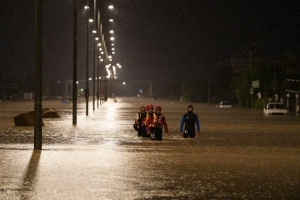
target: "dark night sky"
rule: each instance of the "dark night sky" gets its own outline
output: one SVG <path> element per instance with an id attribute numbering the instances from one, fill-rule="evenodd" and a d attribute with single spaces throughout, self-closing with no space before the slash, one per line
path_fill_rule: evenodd
<path id="1" fill-rule="evenodd" d="M 152 79 L 162 80 L 166 78 L 175 80 L 184 76 L 189 76 L 187 69 L 200 69 L 192 72 L 199 73 L 199 76 L 204 76 L 207 72 L 207 64 L 220 63 L 231 64 L 227 62 L 241 47 L 252 44 L 253 57 L 260 57 L 264 56 L 271 57 L 282 54 L 289 50 L 299 51 L 300 45 L 300 17 L 299 13 L 300 1 L 296 0 L 194 0 L 103 0 L 97 2 L 101 12 L 101 20 L 105 30 L 109 31 L 109 26 L 106 22 L 110 16 L 115 20 L 113 27 L 116 39 L 115 43 L 116 53 L 113 61 L 120 63 L 123 67 L 117 71 L 118 77 L 124 79 Z M 0 18 L 1 22 L 0 37 L 0 75 L 7 79 L 12 77 L 23 78 L 34 71 L 34 34 L 35 0 L 0 0 Z M 43 65 L 44 75 L 50 80 L 63 80 L 72 78 L 72 69 L 73 5 L 71 0 L 44 0 L 43 15 Z M 77 0 L 78 4 L 78 78 L 85 78 L 86 32 L 86 15 L 84 10 L 85 0 Z M 112 14 L 105 10 L 110 2 L 116 7 Z M 240 50 L 237 54 L 241 57 L 247 57 L 249 52 Z M 92 71 L 92 49 L 90 49 L 90 71 Z M 94 2 L 90 0 L 90 7 Z M 262 40 L 262 43 L 254 43 Z"/>

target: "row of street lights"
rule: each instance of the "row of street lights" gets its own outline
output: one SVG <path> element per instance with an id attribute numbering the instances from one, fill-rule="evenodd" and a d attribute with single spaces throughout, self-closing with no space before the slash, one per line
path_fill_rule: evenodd
<path id="1" fill-rule="evenodd" d="M 98 17 L 96 22 L 96 14 L 97 4 L 96 0 L 94 0 L 94 19 L 89 19 L 89 0 L 87 0 L 87 4 L 85 7 L 87 15 L 87 42 L 86 46 L 87 50 L 86 59 L 86 87 L 85 91 L 86 105 L 86 115 L 88 116 L 89 105 L 88 107 L 89 96 L 89 65 L 89 23 L 94 23 L 94 27 L 92 31 L 93 35 L 93 46 L 94 50 L 93 55 L 93 70 L 92 74 L 93 88 L 93 110 L 95 110 L 95 99 L 96 89 L 95 85 L 97 79 L 97 107 L 99 107 L 99 101 L 101 103 L 102 98 L 103 94 L 101 82 L 103 81 L 99 80 L 104 77 L 101 72 L 102 64 L 105 68 L 107 73 L 106 79 L 108 80 L 112 78 L 116 78 L 116 67 L 112 65 L 112 57 L 115 53 L 114 42 L 115 39 L 114 34 L 114 30 L 110 30 L 109 33 L 111 34 L 110 38 L 111 44 L 111 55 L 108 54 L 107 45 L 106 45 L 102 28 L 102 24 L 100 18 L 100 12 L 98 9 Z M 109 10 L 113 10 L 115 6 L 109 5 L 108 8 Z M 97 61 L 97 76 L 96 73 L 96 59 Z M 109 19 L 109 22 L 113 23 L 113 19 Z M 105 94 L 105 99 L 107 99 L 107 92 Z M 121 68 L 121 65 L 117 64 L 118 67 Z M 107 90 L 109 90 L 109 85 L 107 85 Z M 96 51 L 98 55 L 96 57 Z M 110 95 L 110 90 L 108 92 Z M 96 50 L 97 47 L 97 52 Z"/>
<path id="2" fill-rule="evenodd" d="M 85 91 L 86 103 L 86 115 L 88 115 L 89 81 L 89 36 L 89 23 L 94 21 L 94 30 L 93 28 L 94 35 L 93 42 L 94 40 L 93 75 L 93 111 L 95 108 L 95 67 L 96 41 L 100 40 L 97 45 L 98 45 L 98 59 L 97 92 L 101 91 L 101 87 L 99 88 L 100 81 L 100 77 L 102 77 L 100 68 L 102 63 L 104 64 L 110 73 L 109 73 L 107 78 L 109 79 L 113 77 L 116 78 L 116 73 L 115 69 L 111 64 L 112 60 L 112 56 L 108 54 L 107 47 L 104 39 L 104 35 L 102 31 L 102 25 L 100 22 L 100 12 L 98 9 L 98 27 L 96 27 L 96 0 L 94 0 L 94 20 L 89 19 L 89 0 L 87 0 L 87 4 L 85 7 L 87 11 L 87 45 L 86 58 L 86 87 Z M 34 149 L 42 149 L 42 83 L 41 85 L 42 77 L 42 0 L 36 0 L 35 31 L 35 96 L 34 112 L 35 112 L 34 135 Z M 76 0 L 73 0 L 74 6 L 74 18 L 73 41 L 73 125 L 77 125 L 77 83 L 78 85 L 77 76 L 77 11 L 76 7 L 77 3 Z M 109 40 L 114 41 L 115 39 L 112 35 Z M 112 54 L 115 54 L 115 49 L 111 48 Z M 109 5 L 109 9 L 113 9 L 113 6 Z M 111 29 L 110 33 L 112 34 L 115 32 Z M 113 20 L 111 19 L 108 21 L 113 22 Z M 114 46 L 114 42 L 110 45 Z M 99 95 L 97 95 L 98 101 L 99 99 Z"/>

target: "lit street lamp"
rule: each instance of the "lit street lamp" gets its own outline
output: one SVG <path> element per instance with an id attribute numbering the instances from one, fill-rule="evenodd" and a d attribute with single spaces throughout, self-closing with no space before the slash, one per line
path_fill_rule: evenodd
<path id="1" fill-rule="evenodd" d="M 87 0 L 87 5 L 85 6 L 87 13 L 87 18 L 86 37 L 87 37 L 86 42 L 87 40 L 86 47 L 86 87 L 85 91 L 86 107 L 86 116 L 88 116 L 88 111 L 89 91 L 89 60 L 89 23 L 93 22 L 93 20 L 89 19 L 89 0 Z"/>
<path id="2" fill-rule="evenodd" d="M 93 110 L 95 110 L 95 59 L 96 59 L 95 55 L 96 43 L 94 38 L 93 42 L 94 40 L 94 45 L 93 50 L 94 48 L 93 64 L 93 77 L 92 75 L 93 79 Z M 97 3 L 96 5 L 96 0 L 94 0 L 94 29 L 93 33 L 95 31 L 96 34 L 96 7 Z"/>

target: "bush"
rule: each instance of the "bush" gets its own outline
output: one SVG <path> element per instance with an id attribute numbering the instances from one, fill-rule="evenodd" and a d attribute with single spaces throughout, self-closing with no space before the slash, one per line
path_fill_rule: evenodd
<path id="1" fill-rule="evenodd" d="M 265 105 L 268 101 L 268 99 L 266 98 L 259 98 L 261 99 L 256 99 L 254 103 L 254 109 L 263 109 Z"/>

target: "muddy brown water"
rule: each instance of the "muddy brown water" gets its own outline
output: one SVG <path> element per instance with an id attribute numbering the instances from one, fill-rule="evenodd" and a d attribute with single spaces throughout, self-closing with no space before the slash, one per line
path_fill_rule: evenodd
<path id="1" fill-rule="evenodd" d="M 91 101 L 89 105 L 89 116 L 85 116 L 85 104 L 83 99 L 78 105 L 77 126 L 72 126 L 72 103 L 64 104 L 59 101 L 43 101 L 43 108 L 55 108 L 62 118 L 54 119 L 45 119 L 45 127 L 43 127 L 43 147 L 41 151 L 33 149 L 33 127 L 15 127 L 13 121 L 13 117 L 23 112 L 33 110 L 33 102 L 4 102 L 0 104 L 0 199 L 296 199 L 300 197 L 300 171 L 300 119 L 298 115 L 276 116 L 264 116 L 262 111 L 243 108 L 238 106 L 228 109 L 221 109 L 212 104 L 193 103 L 195 113 L 199 116 L 201 127 L 201 137 L 196 139 L 182 139 L 179 135 L 179 125 L 182 115 L 186 112 L 188 103 L 176 101 L 163 101 L 129 97 L 119 98 L 117 102 L 109 101 L 104 103 L 93 111 Z M 146 105 L 150 103 L 162 106 L 162 112 L 166 117 L 168 123 L 170 136 L 161 142 L 138 137 L 132 126 L 135 114 L 141 105 Z"/>

